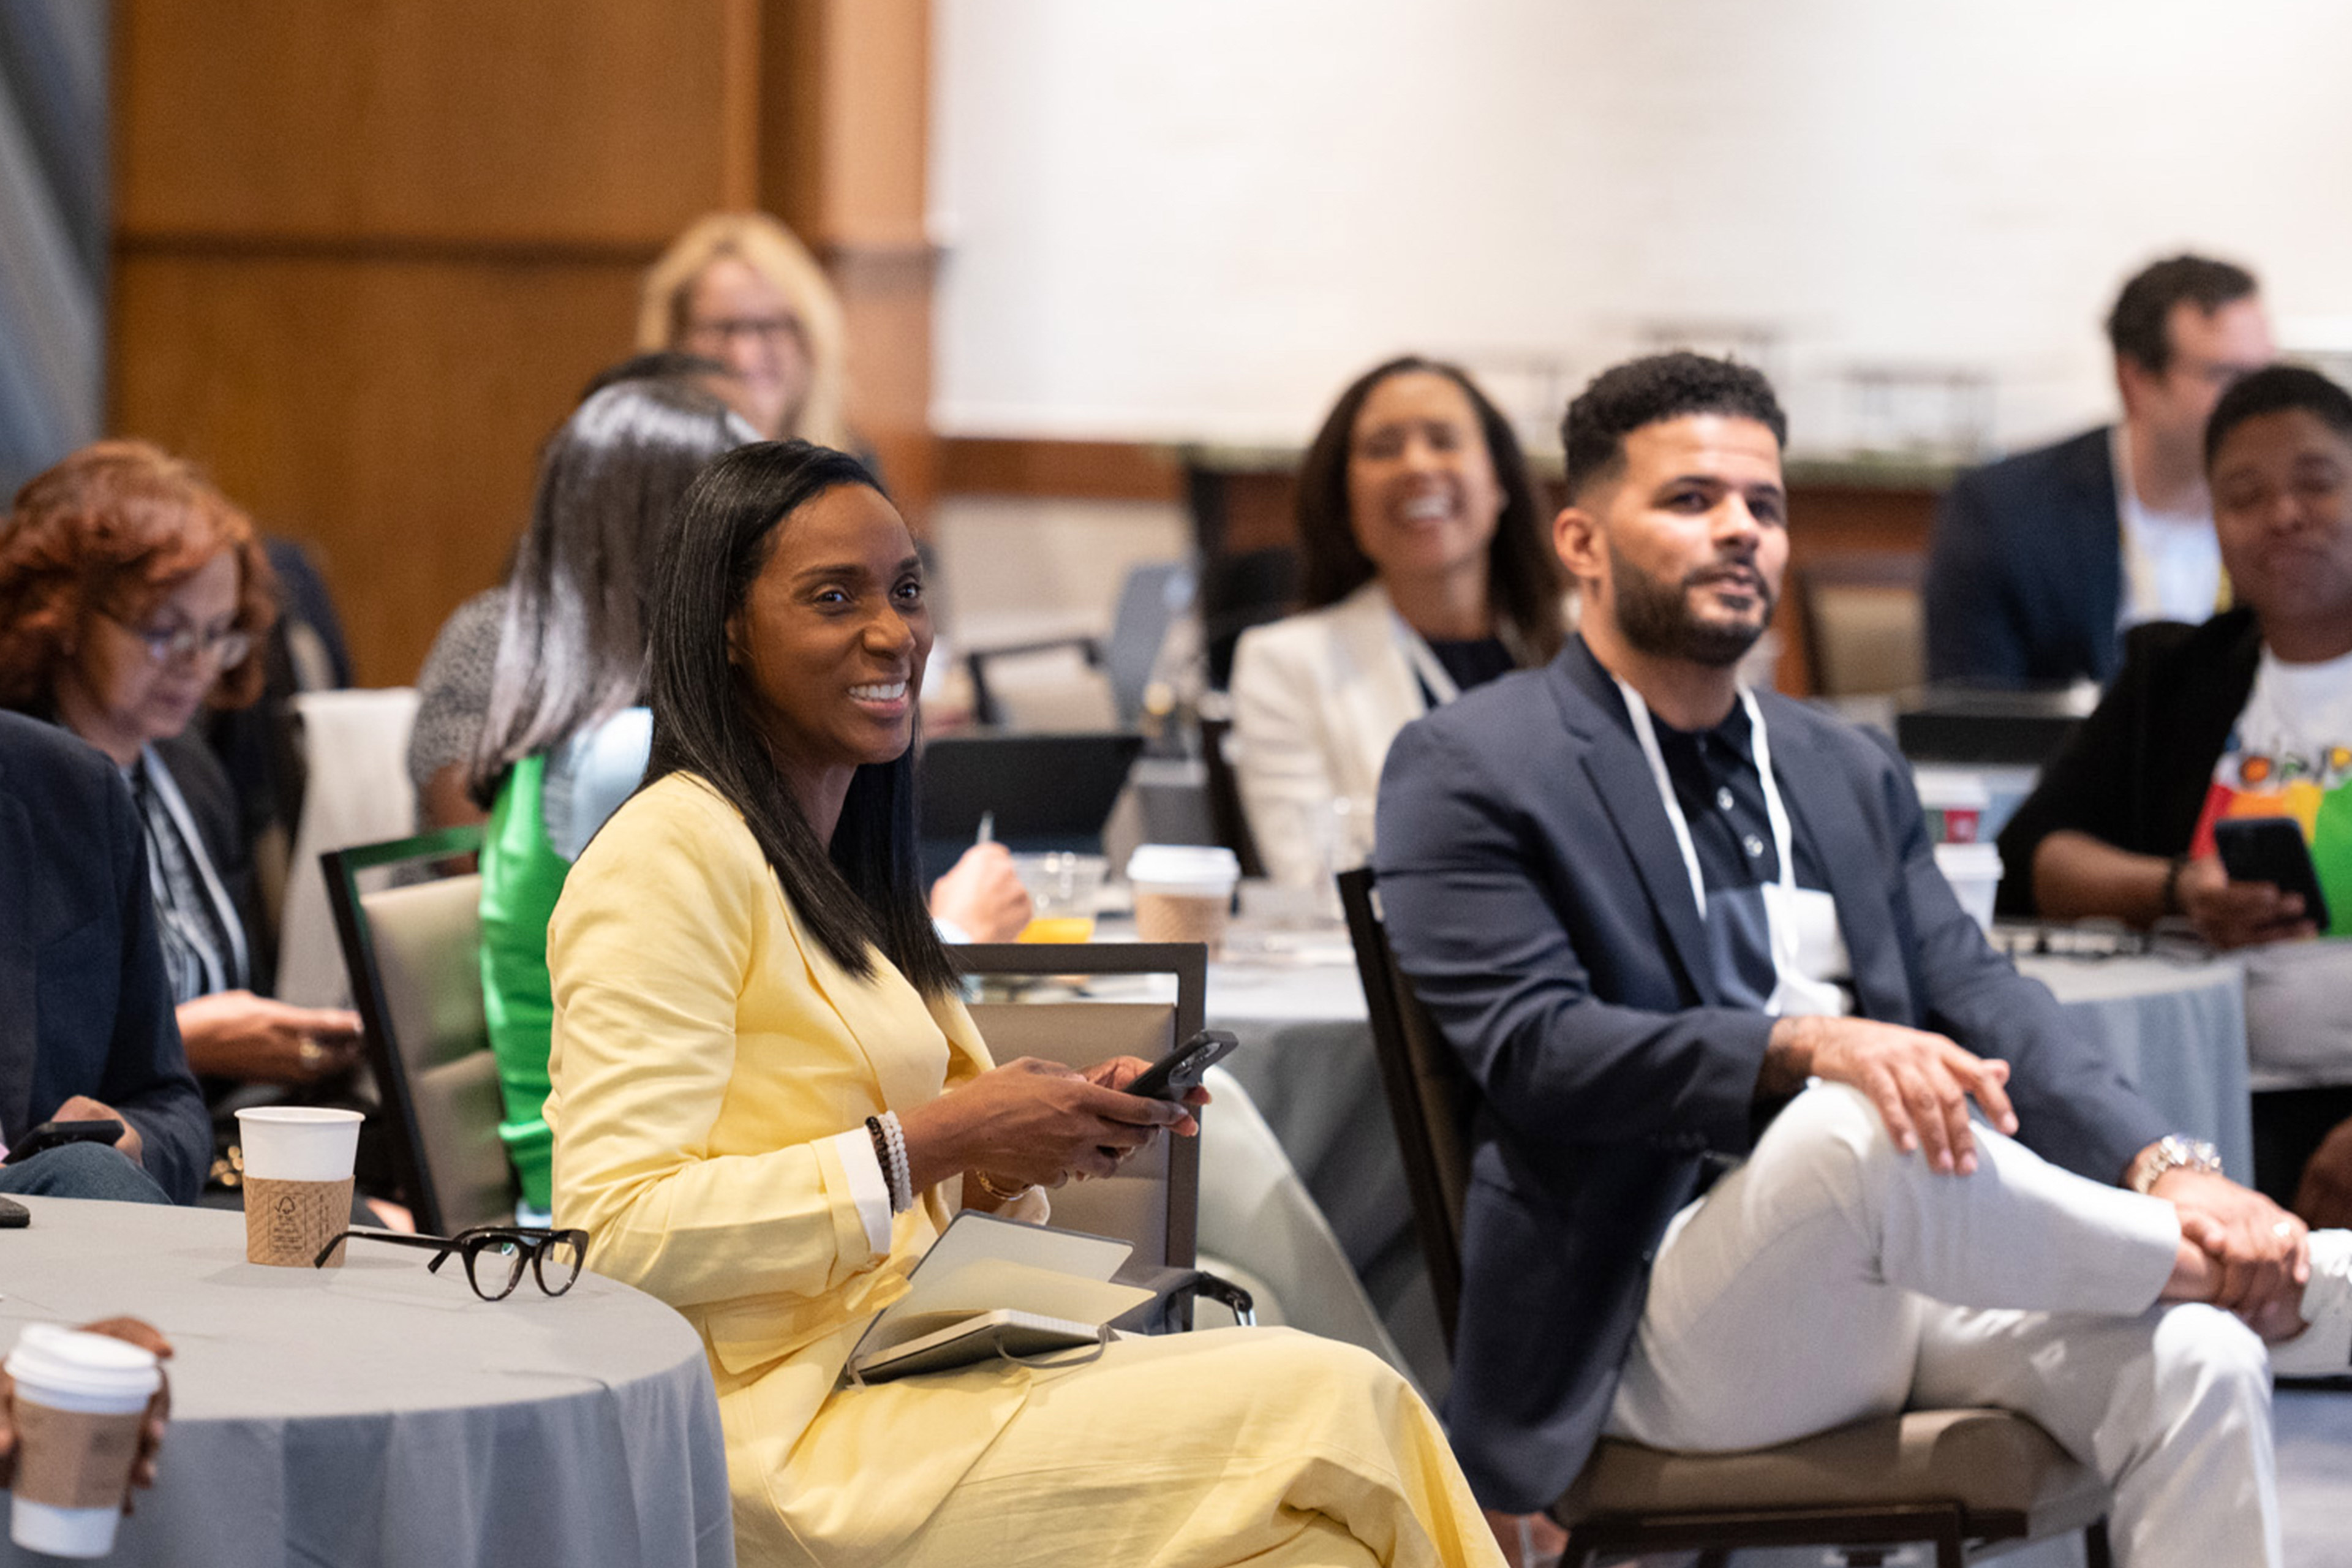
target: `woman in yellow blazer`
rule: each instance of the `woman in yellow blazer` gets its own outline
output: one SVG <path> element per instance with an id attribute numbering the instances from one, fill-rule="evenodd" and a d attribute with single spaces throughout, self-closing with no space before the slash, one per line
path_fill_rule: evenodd
<path id="1" fill-rule="evenodd" d="M 739 1549 L 746 1563 L 1495 1563 L 1496 1548 L 1429 1412 L 1399 1377 L 1363 1352 L 1283 1331 L 1232 1331 L 1118 1343 L 1090 1363 L 1050 1369 L 994 1363 L 862 1388 L 839 1385 L 845 1358 L 869 1316 L 888 1302 L 960 1205 L 1041 1213 L 1044 1185 L 1106 1173 L 1163 1128 L 1192 1131 L 1189 1112 L 1118 1091 L 1142 1064 L 1129 1060 L 1084 1075 L 1035 1060 L 994 1067 L 961 1004 L 914 879 L 911 740 L 929 628 L 914 545 L 902 521 L 854 458 L 797 442 L 743 447 L 709 468 L 683 505 L 656 573 L 651 613 L 652 781 L 617 812 L 575 863 L 549 932 L 555 1008 L 550 1100 L 557 1223 L 591 1232 L 591 1265 L 672 1302 L 705 1337 L 727 1436 Z"/>

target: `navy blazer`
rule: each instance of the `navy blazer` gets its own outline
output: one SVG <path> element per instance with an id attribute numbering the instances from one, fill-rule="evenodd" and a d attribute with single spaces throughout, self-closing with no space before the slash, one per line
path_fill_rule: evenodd
<path id="1" fill-rule="evenodd" d="M 109 760 L 62 729 L 16 713 L 0 712 L 0 1137 L 13 1143 L 74 1094 L 90 1096 L 116 1109 L 142 1135 L 144 1170 L 175 1203 L 194 1202 L 213 1152 L 209 1119 L 184 1053 L 158 943 L 142 825 L 128 788 Z"/>
<path id="2" fill-rule="evenodd" d="M 1378 805 L 1376 869 L 1397 958 L 1476 1083 L 1454 1375 L 1444 1410 L 1456 1451 L 1482 1503 L 1519 1512 L 1548 1506 L 1568 1488 L 1601 1434 L 1643 1306 L 1648 1266 L 1668 1222 L 1725 1160 L 1745 1154 L 1762 1123 L 1755 1091 L 1773 1018 L 1721 1004 L 1682 857 L 1615 686 L 1578 637 L 1548 668 L 1505 677 L 1406 727 L 1390 752 Z M 2131 1156 L 2169 1128 L 2065 1022 L 2051 994 L 1993 952 L 1937 868 L 1906 765 L 1871 734 L 1778 695 L 1759 694 L 1780 791 L 1826 875 L 1848 945 L 1861 1016 L 1947 1033 L 1978 1052 L 2008 1059 L 2021 1141 L 2045 1157 L 2104 1184 L 2119 1181 Z"/>
<path id="3" fill-rule="evenodd" d="M 2028 451 L 1958 476 L 1939 503 L 1924 586 L 1929 680 L 2001 688 L 2063 685 L 2085 677 L 2105 685 L 2119 668 L 2122 574 L 2118 493 L 2112 464 L 2111 428 L 2104 426 L 2050 447 Z"/>

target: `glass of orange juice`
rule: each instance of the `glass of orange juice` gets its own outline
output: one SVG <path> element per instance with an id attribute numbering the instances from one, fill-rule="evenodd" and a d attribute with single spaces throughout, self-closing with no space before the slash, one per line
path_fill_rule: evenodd
<path id="1" fill-rule="evenodd" d="M 1015 868 L 1033 901 L 1033 917 L 1016 940 L 1025 942 L 1084 942 L 1092 940 L 1097 900 L 1107 872 L 1107 861 L 1100 856 L 1056 852 L 1014 855 Z"/>

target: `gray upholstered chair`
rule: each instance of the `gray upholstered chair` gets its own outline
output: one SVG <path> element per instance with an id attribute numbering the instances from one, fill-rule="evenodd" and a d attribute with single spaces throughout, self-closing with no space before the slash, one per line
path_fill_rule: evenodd
<path id="1" fill-rule="evenodd" d="M 366 1060 L 377 1086 L 393 1175 L 421 1229 L 443 1236 L 472 1225 L 513 1221 L 517 1184 L 499 1134 L 501 1091 L 485 1024 L 480 962 L 479 875 L 470 872 L 402 882 L 392 874 L 406 867 L 446 871 L 480 847 L 479 828 L 462 828 L 325 853 L 320 858 L 356 1006 L 363 1023 Z"/>
<path id="2" fill-rule="evenodd" d="M 1864 1547 L 1932 1542 L 1941 1568 L 2057 1534 L 2083 1531 L 2088 1568 L 2108 1568 L 2107 1489 L 2028 1418 L 1998 1409 L 1941 1409 L 1869 1419 L 1783 1446 L 1731 1454 L 1676 1454 L 1607 1438 L 1551 1513 L 1570 1531 L 1563 1564 L 1577 1568 L 1601 1553 L 1699 1550 L 1702 1563 L 1720 1563 L 1732 1549 L 1804 1545 Z M 1473 1089 L 1456 1058 L 1396 965 L 1385 934 L 1372 871 L 1342 874 L 1340 889 L 1441 1322 L 1451 1347 L 1461 1294 L 1460 1231 L 1468 1172 L 1464 1117 Z"/>
<path id="3" fill-rule="evenodd" d="M 950 945 L 949 954 L 961 974 L 984 982 L 1010 982 L 1028 993 L 1067 977 L 1167 974 L 1175 978 L 1173 997 L 1125 1000 L 982 1000 L 971 1005 L 976 1026 L 999 1063 L 1029 1055 L 1081 1068 L 1120 1055 L 1157 1060 L 1202 1027 L 1205 988 L 1205 949 L 1199 944 L 1097 943 L 1006 943 Z M 1153 1276 L 1196 1269 L 1200 1160 L 1199 1139 L 1161 1137 L 1108 1178 L 1066 1184 L 1050 1194 L 1054 1226 L 1131 1241 L 1136 1248 L 1121 1276 L 1150 1283 Z M 1190 1326 L 1190 1298 L 1178 1302 L 1171 1326 Z"/>

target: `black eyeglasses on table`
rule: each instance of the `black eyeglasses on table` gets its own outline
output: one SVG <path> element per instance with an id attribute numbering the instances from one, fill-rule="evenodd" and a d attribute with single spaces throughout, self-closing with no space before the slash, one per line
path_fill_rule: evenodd
<path id="1" fill-rule="evenodd" d="M 551 1297 L 563 1295 L 577 1279 L 589 1238 L 585 1230 L 510 1226 L 473 1226 L 450 1237 L 368 1229 L 349 1229 L 331 1241 L 317 1254 L 313 1266 L 320 1268 L 346 1239 L 380 1241 L 436 1251 L 427 1271 L 436 1271 L 453 1253 L 462 1257 L 468 1279 L 477 1295 L 487 1300 L 503 1300 L 518 1287 L 528 1269 L 544 1293 Z"/>

